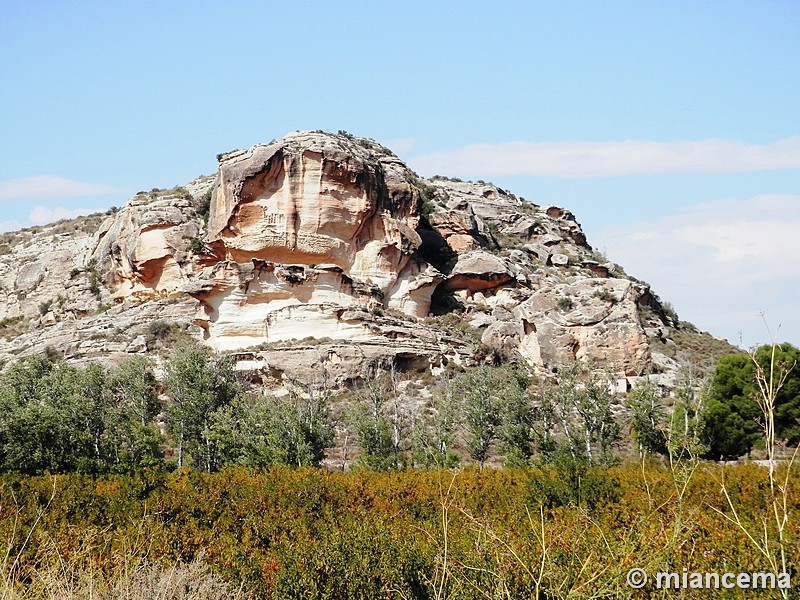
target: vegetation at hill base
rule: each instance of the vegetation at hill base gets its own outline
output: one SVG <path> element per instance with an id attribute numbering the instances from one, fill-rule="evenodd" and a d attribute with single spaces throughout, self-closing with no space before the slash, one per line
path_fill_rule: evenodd
<path id="1" fill-rule="evenodd" d="M 730 459 L 746 454 L 761 440 L 763 433 L 761 410 L 756 400 L 760 395 L 755 371 L 759 368 L 770 378 L 776 380 L 783 371 L 787 376 L 777 392 L 775 411 L 775 424 L 777 437 L 791 446 L 800 445 L 800 368 L 795 367 L 800 361 L 800 350 L 787 343 L 776 345 L 774 358 L 772 354 L 773 346 L 762 346 L 755 351 L 752 357 L 745 354 L 725 356 L 719 360 L 711 382 L 704 421 L 706 425 L 703 437 L 707 445 L 707 457 L 713 459 L 723 458 Z"/>
<path id="2" fill-rule="evenodd" d="M 2 573 L 7 594 L 43 588 L 43 575 L 60 568 L 63 589 L 87 590 L 90 578 L 97 594 L 138 572 L 162 572 L 199 563 L 226 584 L 231 594 L 238 589 L 254 598 L 638 598 L 661 597 L 662 590 L 627 588 L 624 579 L 629 568 L 640 567 L 652 572 L 772 572 L 768 559 L 752 550 L 750 541 L 728 517 L 734 509 L 757 532 L 762 526 L 760 508 L 770 503 L 766 470 L 749 464 L 726 468 L 710 465 L 698 466 L 685 486 L 671 470 L 646 461 L 605 468 L 566 461 L 547 468 L 331 472 L 317 469 L 274 468 L 259 472 L 235 467 L 211 474 L 185 468 L 172 474 L 147 469 L 132 476 L 71 474 L 51 477 L 3 476 L 0 480 L 0 534 L 8 546 Z M 797 528 L 786 534 L 782 546 L 793 566 L 800 556 Z M 800 509 L 798 490 L 794 486 L 787 498 L 788 510 Z M 716 591 L 693 590 L 693 597 L 712 597 Z M 722 480 L 732 500 L 730 507 L 719 489 Z"/>
<path id="3" fill-rule="evenodd" d="M 33 356 L 9 366 L 0 376 L 0 539 L 7 545 L 0 567 L 2 598 L 82 598 L 149 597 L 184 577 L 190 583 L 174 597 L 331 598 L 662 598 L 652 584 L 638 591 L 625 586 L 626 571 L 636 566 L 651 572 L 769 572 L 796 579 L 800 557 L 798 469 L 786 445 L 797 442 L 798 349 L 784 343 L 721 359 L 708 386 L 698 386 L 686 376 L 667 407 L 661 389 L 645 376 L 624 399 L 612 393 L 607 379 L 582 362 L 561 367 L 558 384 L 535 379 L 523 364 L 485 366 L 443 374 L 421 390 L 390 365 L 375 365 L 356 386 L 337 388 L 288 382 L 282 393 L 272 393 L 243 381 L 229 360 L 197 345 L 177 345 L 158 370 L 151 359 L 135 357 L 110 370 L 95 364 L 74 367 L 53 356 Z M 769 458 L 769 469 L 746 463 L 730 467 L 702 459 L 741 456 L 755 449 Z M 338 436 L 355 440 L 360 450 L 320 469 Z M 792 589 L 764 591 L 765 597 L 799 597 Z M 692 597 L 712 597 L 718 591 L 694 591 Z"/>
<path id="4" fill-rule="evenodd" d="M 758 401 L 757 371 L 783 377 L 774 400 L 775 439 L 791 447 L 800 443 L 800 369 L 795 368 L 800 351 L 789 344 L 763 346 L 753 353 L 721 357 L 707 386 L 685 378 L 671 398 L 648 377 L 641 377 L 626 397 L 612 393 L 612 377 L 579 362 L 561 366 L 557 383 L 537 380 L 523 363 L 452 370 L 425 384 L 387 364 L 373 365 L 355 385 L 334 387 L 323 378 L 314 384 L 289 382 L 279 394 L 249 383 L 234 371 L 233 361 L 196 344 L 182 344 L 170 349 L 159 381 L 154 360 L 135 355 L 111 370 L 94 363 L 78 367 L 47 354 L 19 360 L 0 374 L 0 471 L 36 475 L 48 473 L 124 473 L 147 467 L 172 469 L 190 466 L 211 473 L 226 467 L 319 466 L 345 435 L 348 446 L 340 465 L 382 470 L 464 464 L 520 466 L 548 464 L 562 455 L 591 464 L 612 464 L 620 459 L 649 455 L 665 457 L 690 451 L 709 459 L 734 459 L 756 451 L 763 455 L 764 412 Z"/>

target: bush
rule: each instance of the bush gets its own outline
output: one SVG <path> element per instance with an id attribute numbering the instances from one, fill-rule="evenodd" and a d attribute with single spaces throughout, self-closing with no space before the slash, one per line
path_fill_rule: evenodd
<path id="1" fill-rule="evenodd" d="M 595 292 L 594 297 L 602 301 L 609 302 L 616 302 L 617 299 L 614 294 L 605 289 Z"/>
<path id="2" fill-rule="evenodd" d="M 193 253 L 197 254 L 202 253 L 205 249 L 205 244 L 201 238 L 195 237 L 190 237 L 188 240 L 189 244 L 189 248 Z"/>
<path id="3" fill-rule="evenodd" d="M 201 216 L 207 225 L 210 214 L 210 208 L 213 192 L 213 190 L 209 190 L 195 201 L 194 206 L 197 214 Z"/>
<path id="4" fill-rule="evenodd" d="M 632 565 L 650 565 L 653 571 L 678 571 L 686 563 L 694 571 L 731 572 L 772 571 L 768 562 L 749 550 L 747 538 L 716 511 L 727 508 L 719 489 L 722 468 L 699 468 L 680 502 L 669 470 L 646 464 L 632 464 L 597 470 L 571 461 L 542 469 L 332 473 L 317 470 L 273 468 L 262 473 L 233 468 L 211 475 L 184 470 L 169 475 L 146 470 L 127 476 L 0 477 L 0 497 L 13 499 L 0 505 L 0 536 L 19 560 L 0 563 L 2 581 L 27 589 L 45 572 L 85 574 L 110 582 L 147 573 L 160 580 L 162 573 L 196 587 L 213 579 L 217 587 L 227 582 L 229 593 L 241 588 L 256 598 L 457 598 L 465 600 L 498 597 L 522 598 L 625 597 L 625 574 Z M 767 470 L 744 464 L 723 470 L 728 492 L 739 516 L 752 517 L 767 499 Z M 789 566 L 800 560 L 800 543 L 793 533 L 786 547 Z M 792 487 L 786 505 L 795 512 L 800 506 L 797 487 Z"/>
<path id="5" fill-rule="evenodd" d="M 554 508 L 567 506 L 584 507 L 593 510 L 618 502 L 621 497 L 621 483 L 618 477 L 607 469 L 599 467 L 590 467 L 587 460 L 580 458 L 574 458 L 568 453 L 559 453 L 552 457 L 549 465 L 542 468 L 531 471 L 529 486 L 531 504 Z"/>
<path id="6" fill-rule="evenodd" d="M 152 321 L 148 326 L 148 336 L 155 340 L 164 340 L 172 334 L 177 327 L 176 323 L 171 323 L 161 320 Z"/>
<path id="7" fill-rule="evenodd" d="M 574 303 L 572 299 L 568 297 L 562 297 L 558 299 L 557 304 L 558 308 L 564 311 L 568 311 L 574 309 Z"/>
<path id="8" fill-rule="evenodd" d="M 89 291 L 98 298 L 100 297 L 101 293 L 100 282 L 100 278 L 96 272 L 92 271 L 90 274 L 89 285 Z"/>
<path id="9" fill-rule="evenodd" d="M 54 300 L 50 299 L 46 301 L 39 304 L 39 312 L 41 316 L 43 316 L 47 314 L 50 310 L 52 306 Z"/>

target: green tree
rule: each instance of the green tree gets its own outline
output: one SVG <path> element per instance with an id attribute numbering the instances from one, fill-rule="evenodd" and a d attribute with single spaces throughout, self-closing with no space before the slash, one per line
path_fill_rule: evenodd
<path id="1" fill-rule="evenodd" d="M 533 413 L 532 434 L 535 445 L 540 456 L 547 462 L 558 451 L 558 444 L 554 436 L 554 431 L 558 422 L 558 412 L 555 404 L 557 399 L 555 391 L 551 386 L 539 386 L 534 400 Z"/>
<path id="2" fill-rule="evenodd" d="M 325 452 L 333 443 L 334 431 L 329 414 L 329 405 L 332 389 L 325 381 L 322 385 L 291 385 L 289 395 L 277 403 L 275 411 L 277 428 L 284 433 L 287 446 L 288 466 L 318 466 L 325 457 Z"/>
<path id="3" fill-rule="evenodd" d="M 457 377 L 453 383 L 455 391 L 462 400 L 462 411 L 467 434 L 466 446 L 469 455 L 482 468 L 489 455 L 491 446 L 497 436 L 498 428 L 501 423 L 501 402 L 500 395 L 504 389 L 506 384 L 498 369 L 484 365 Z"/>
<path id="4" fill-rule="evenodd" d="M 415 464 L 427 467 L 448 468 L 455 467 L 459 461 L 458 456 L 453 450 L 455 428 L 458 422 L 458 399 L 455 394 L 452 377 L 442 377 L 436 381 L 432 396 L 429 414 L 421 413 L 417 414 L 414 425 L 414 443 L 413 455 Z"/>
<path id="5" fill-rule="evenodd" d="M 77 470 L 92 473 L 103 472 L 109 468 L 112 436 L 109 429 L 112 400 L 107 375 L 100 365 L 93 364 L 80 368 L 49 360 L 42 356 L 35 356 L 15 364 L 0 379 L 0 456 L 4 470 L 15 471 L 28 474 L 59 473 Z"/>
<path id="6" fill-rule="evenodd" d="M 333 440 L 333 429 L 329 421 L 327 407 L 327 394 L 325 390 L 316 390 L 306 394 L 292 393 L 280 397 L 272 394 L 256 395 L 240 395 L 229 404 L 217 410 L 212 418 L 212 436 L 217 445 L 221 463 L 226 466 L 239 465 L 253 467 L 265 467 L 275 465 L 283 465 L 292 467 L 319 466 Z"/>
<path id="7" fill-rule="evenodd" d="M 755 445 L 761 441 L 764 426 L 763 413 L 757 402 L 759 391 L 756 381 L 756 363 L 765 373 L 770 374 L 772 354 L 772 345 L 759 347 L 752 355 L 740 354 L 725 356 L 719 360 L 712 379 L 704 422 L 703 439 L 708 448 L 706 456 L 713 459 L 732 459 L 749 453 Z M 800 358 L 800 350 L 788 343 L 775 346 L 775 368 L 787 372 L 787 377 L 775 398 L 774 421 L 776 438 L 794 446 L 800 444 L 800 370 L 796 366 Z"/>
<path id="8" fill-rule="evenodd" d="M 610 392 L 610 384 L 606 379 L 594 377 L 591 372 L 591 365 L 576 362 L 561 367 L 558 374 L 559 382 L 553 393 L 552 405 L 567 440 L 569 453 L 576 459 L 583 456 L 590 464 L 611 459 L 612 447 L 619 437 L 619 427 L 614 419 L 613 410 L 614 399 Z"/>
<path id="9" fill-rule="evenodd" d="M 161 408 L 158 397 L 158 383 L 154 373 L 152 360 L 141 356 L 134 356 L 123 361 L 111 374 L 111 384 L 114 400 L 114 410 L 110 416 L 112 423 L 110 429 L 114 436 L 112 451 L 115 470 L 128 471 L 144 467 L 153 467 L 161 464 L 163 460 L 163 445 L 165 441 L 159 429 L 155 426 L 154 421 Z"/>
<path id="10" fill-rule="evenodd" d="M 261 468 L 287 463 L 287 455 L 278 431 L 272 427 L 272 412 L 269 405 L 274 399 L 270 396 L 239 395 L 229 404 L 219 408 L 212 415 L 211 433 L 212 441 L 216 446 L 221 466 L 243 466 Z"/>
<path id="11" fill-rule="evenodd" d="M 350 416 L 362 454 L 359 458 L 360 463 L 373 470 L 386 470 L 400 467 L 402 446 L 404 439 L 405 417 L 400 408 L 397 374 L 393 367 L 380 364 L 370 367 L 365 371 L 362 386 L 356 390 L 362 400 Z"/>
<path id="12" fill-rule="evenodd" d="M 631 436 L 638 446 L 640 456 L 649 453 L 667 454 L 665 431 L 666 413 L 663 406 L 658 386 L 649 378 L 645 377 L 630 391 L 626 400 L 630 422 Z"/>
<path id="13" fill-rule="evenodd" d="M 535 426 L 537 415 L 531 396 L 530 382 L 531 378 L 524 366 L 517 364 L 501 367 L 498 374 L 501 379 L 500 386 L 502 391 L 499 395 L 500 409 L 500 424 L 498 430 L 498 436 L 506 458 L 505 464 L 509 466 L 521 466 L 527 464 L 533 453 L 536 436 Z"/>
<path id="14" fill-rule="evenodd" d="M 232 361 L 228 358 L 215 356 L 207 349 L 198 345 L 190 345 L 175 349 L 165 364 L 165 388 L 171 400 L 167 407 L 168 424 L 176 445 L 178 467 L 184 466 L 187 452 L 196 466 L 208 472 L 216 470 L 219 466 L 219 459 L 211 425 L 214 412 L 231 402 L 240 391 L 234 377 Z"/>
<path id="15" fill-rule="evenodd" d="M 142 426 L 151 422 L 157 415 L 161 409 L 158 398 L 158 384 L 154 372 L 152 359 L 141 356 L 133 356 L 122 362 L 112 373 L 112 384 L 115 394 L 117 406 L 126 413 L 137 419 Z"/>
<path id="16" fill-rule="evenodd" d="M 678 373 L 676 392 L 676 400 L 668 420 L 666 446 L 671 465 L 682 463 L 690 469 L 707 449 L 703 441 L 704 417 L 706 410 L 708 381 L 697 371 L 693 368 L 683 368 Z"/>

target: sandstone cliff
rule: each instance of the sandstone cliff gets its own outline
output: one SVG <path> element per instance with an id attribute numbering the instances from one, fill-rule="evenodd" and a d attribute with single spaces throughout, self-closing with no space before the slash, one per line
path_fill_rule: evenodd
<path id="1" fill-rule="evenodd" d="M 389 359 L 402 368 L 436 371 L 451 363 L 468 364 L 486 360 L 523 358 L 544 375 L 571 359 L 588 359 L 617 373 L 621 382 L 645 372 L 660 374 L 666 386 L 686 356 L 675 350 L 676 326 L 647 285 L 631 278 L 591 248 L 574 216 L 563 208 L 533 204 L 491 184 L 441 178 L 421 179 L 388 150 L 369 139 L 319 132 L 293 133 L 278 141 L 219 156 L 219 172 L 174 189 L 139 193 L 117 212 L 7 235 L 0 264 L 0 361 L 52 348 L 69 360 L 108 359 L 154 350 L 153 321 L 168 323 L 216 350 L 236 353 L 240 368 L 271 377 L 302 378 L 323 366 L 338 379 L 358 377 L 367 363 Z"/>

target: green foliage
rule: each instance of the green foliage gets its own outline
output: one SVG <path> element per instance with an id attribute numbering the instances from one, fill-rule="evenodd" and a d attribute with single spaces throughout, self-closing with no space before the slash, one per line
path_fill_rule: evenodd
<path id="1" fill-rule="evenodd" d="M 122 365 L 118 371 L 108 373 L 96 363 L 80 368 L 52 360 L 43 355 L 16 362 L 0 379 L 0 468 L 4 471 L 34 474 L 76 471 L 95 473 L 124 470 L 158 464 L 161 457 L 161 436 L 148 422 L 154 415 L 155 392 L 142 383 L 135 390 L 130 382 L 132 369 L 138 369 L 133 375 L 154 385 L 153 372 L 141 364 Z M 131 408 L 135 395 L 151 397 L 151 408 L 140 420 Z"/>
<path id="2" fill-rule="evenodd" d="M 706 457 L 713 459 L 733 460 L 750 452 L 755 444 L 761 438 L 757 420 L 759 416 L 756 411 L 752 411 L 751 419 L 746 419 L 742 416 L 742 412 L 749 412 L 750 407 L 741 404 L 737 406 L 724 403 L 714 399 L 709 399 L 704 416 L 704 440 L 708 448 Z"/>
<path id="3" fill-rule="evenodd" d="M 304 395 L 292 394 L 280 397 L 268 394 L 257 396 L 240 395 L 229 404 L 216 411 L 212 418 L 212 437 L 217 445 L 222 466 L 265 467 L 279 465 L 292 467 L 319 466 L 333 439 L 333 429 L 329 422 L 327 410 L 327 396 L 323 393 L 313 392 Z"/>
<path id="4" fill-rule="evenodd" d="M 217 447 L 211 431 L 213 412 L 230 403 L 240 390 L 234 378 L 232 361 L 226 358 L 213 356 L 205 347 L 190 345 L 175 350 L 165 365 L 165 388 L 171 399 L 167 409 L 168 425 L 176 447 L 178 468 L 185 465 L 187 453 L 196 466 L 208 472 L 216 470 L 220 465 Z"/>
<path id="5" fill-rule="evenodd" d="M 619 426 L 613 416 L 614 399 L 609 390 L 609 381 L 604 378 L 598 378 L 591 373 L 591 364 L 575 362 L 561 367 L 558 373 L 558 385 L 545 390 L 544 394 L 549 396 L 542 405 L 547 407 L 561 427 L 567 445 L 566 449 L 574 459 L 584 458 L 589 464 L 613 461 L 612 449 L 619 437 Z"/>
<path id="6" fill-rule="evenodd" d="M 640 454 L 653 453 L 665 455 L 667 451 L 665 428 L 666 424 L 666 414 L 658 387 L 652 380 L 646 378 L 631 390 L 627 397 L 626 404 L 629 414 L 631 436 L 638 446 Z"/>
<path id="7" fill-rule="evenodd" d="M 477 461 L 482 468 L 489 455 L 491 445 L 497 436 L 497 429 L 501 423 L 501 412 L 506 384 L 500 370 L 485 365 L 459 376 L 454 380 L 453 385 L 457 393 L 462 399 L 462 408 L 468 436 L 466 443 L 468 453 L 471 458 Z"/>
<path id="8" fill-rule="evenodd" d="M 4 329 L 14 325 L 22 321 L 24 317 L 20 316 L 14 317 L 7 317 L 1 320 L 0 321 L 0 329 Z"/>
<path id="9" fill-rule="evenodd" d="M 50 299 L 46 301 L 39 304 L 39 312 L 41 316 L 43 316 L 47 314 L 50 310 L 52 306 L 54 300 Z"/>
<path id="10" fill-rule="evenodd" d="M 703 389 L 704 385 L 698 382 L 691 369 L 682 369 L 679 373 L 677 391 L 677 398 L 670 415 L 667 430 L 667 449 L 669 457 L 672 462 L 686 460 L 690 463 L 696 462 L 699 457 L 706 452 L 707 448 L 703 441 L 704 415 L 706 410 L 707 394 Z"/>
<path id="11" fill-rule="evenodd" d="M 112 384 L 117 400 L 117 405 L 122 407 L 143 425 L 152 421 L 160 411 L 160 405 L 157 392 L 157 383 L 153 369 L 154 365 L 151 359 L 141 356 L 134 356 L 123 361 L 112 375 Z"/>
<path id="12" fill-rule="evenodd" d="M 210 208 L 213 192 L 214 191 L 210 189 L 204 194 L 195 201 L 194 205 L 197 212 L 203 219 L 205 224 L 207 225 L 210 214 Z"/>
<path id="13" fill-rule="evenodd" d="M 172 332 L 175 327 L 175 324 L 160 320 L 152 321 L 148 326 L 148 335 L 154 339 L 158 339 L 160 340 L 165 338 Z"/>
<path id="14" fill-rule="evenodd" d="M 564 296 L 559 298 L 557 302 L 558 308 L 564 311 L 568 311 L 574 309 L 574 303 L 572 299 L 568 297 Z"/>
<path id="15" fill-rule="evenodd" d="M 531 397 L 531 377 L 524 366 L 519 363 L 501 367 L 500 374 L 503 383 L 500 408 L 500 425 L 498 429 L 498 435 L 505 457 L 505 466 L 525 466 L 533 455 L 535 437 L 535 426 L 537 415 Z"/>
<path id="16" fill-rule="evenodd" d="M 704 440 L 708 445 L 707 457 L 712 458 L 734 458 L 749 453 L 762 437 L 763 415 L 757 401 L 759 391 L 755 379 L 755 365 L 752 358 L 746 354 L 723 356 L 717 364 L 712 381 L 704 421 Z M 789 373 L 775 400 L 775 429 L 778 440 L 784 440 L 791 445 L 800 444 L 800 371 L 796 366 L 800 358 L 800 350 L 787 343 L 776 346 L 776 360 L 773 377 L 777 378 L 779 370 L 783 369 Z M 766 373 L 770 374 L 771 346 L 763 346 L 754 351 L 755 360 Z"/>
<path id="17" fill-rule="evenodd" d="M 89 291 L 98 298 L 100 297 L 101 293 L 100 282 L 99 275 L 95 272 L 91 272 L 89 279 Z"/>
<path id="18" fill-rule="evenodd" d="M 169 348 L 186 343 L 192 343 L 193 341 L 191 337 L 183 331 L 177 323 L 160 320 L 157 320 L 150 323 L 147 330 L 147 338 L 148 346 L 158 343 L 167 348 Z"/>
<path id="19" fill-rule="evenodd" d="M 397 457 L 392 453 L 392 441 L 391 428 L 387 419 L 383 414 L 371 410 L 366 406 L 360 406 L 353 416 L 353 420 L 358 443 L 362 453 L 359 459 L 360 464 L 372 470 L 383 471 L 398 467 Z"/>
<path id="20" fill-rule="evenodd" d="M 777 346 L 775 350 L 775 357 L 776 363 L 771 377 L 776 381 L 781 370 L 788 373 L 786 379 L 778 392 L 775 402 L 775 422 L 776 434 L 779 440 L 785 440 L 789 445 L 794 446 L 800 445 L 800 350 L 789 343 L 785 343 Z M 756 358 L 769 378 L 770 375 L 771 346 L 764 346 L 756 352 Z"/>
<path id="21" fill-rule="evenodd" d="M 621 483 L 617 475 L 602 467 L 591 467 L 585 458 L 576 458 L 565 452 L 558 452 L 550 457 L 549 464 L 540 470 L 532 470 L 530 474 L 530 499 L 533 504 L 551 508 L 568 506 L 583 507 L 593 510 L 618 502 L 621 498 Z"/>
<path id="22" fill-rule="evenodd" d="M 188 246 L 191 252 L 197 254 L 202 253 L 205 249 L 205 244 L 203 240 L 198 237 L 194 237 L 184 236 L 184 238 L 188 240 Z"/>
<path id="23" fill-rule="evenodd" d="M 594 297 L 595 297 L 602 301 L 609 302 L 616 302 L 617 300 L 616 296 L 607 289 L 603 288 L 603 289 L 598 291 L 594 293 Z"/>
<path id="24" fill-rule="evenodd" d="M 372 470 L 388 470 L 400 467 L 400 420 L 396 372 L 392 366 L 377 365 L 366 372 L 363 387 L 358 391 L 362 401 L 353 411 L 350 418 L 362 453 L 359 459 L 360 464 Z M 392 423 L 386 413 L 393 408 Z"/>
<path id="25" fill-rule="evenodd" d="M 432 397 L 432 416 L 418 424 L 414 430 L 413 451 L 412 459 L 415 464 L 427 467 L 452 468 L 459 464 L 458 455 L 452 450 L 455 439 L 455 428 L 458 423 L 459 403 L 451 378 L 444 377 L 437 380 Z"/>
<path id="26" fill-rule="evenodd" d="M 436 205 L 435 201 L 437 189 L 436 186 L 429 185 L 418 181 L 418 185 L 420 190 L 420 204 L 419 208 L 420 214 L 426 221 L 436 211 Z"/>

